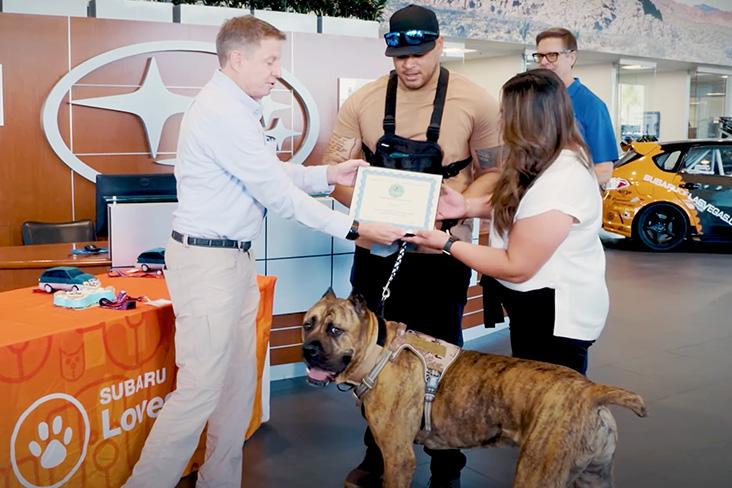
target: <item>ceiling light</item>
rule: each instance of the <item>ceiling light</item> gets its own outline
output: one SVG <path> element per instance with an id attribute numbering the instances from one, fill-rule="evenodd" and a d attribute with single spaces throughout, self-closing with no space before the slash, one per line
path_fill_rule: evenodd
<path id="1" fill-rule="evenodd" d="M 696 72 L 699 74 L 712 74 L 723 75 L 727 76 L 728 75 L 732 75 L 732 69 L 727 68 L 723 68 L 712 66 L 707 66 L 701 65 L 696 67 Z"/>
<path id="2" fill-rule="evenodd" d="M 619 69 L 630 70 L 645 70 L 656 69 L 656 62 L 639 59 L 628 59 L 622 58 L 618 60 Z"/>
<path id="3" fill-rule="evenodd" d="M 647 66 L 635 64 L 633 65 L 621 65 L 620 68 L 624 70 L 644 70 L 653 69 L 656 67 L 652 66 Z"/>
<path id="4" fill-rule="evenodd" d="M 476 49 L 466 48 L 465 43 L 461 42 L 445 42 L 443 49 L 443 56 L 448 57 L 454 57 L 463 58 L 465 54 L 479 52 Z"/>

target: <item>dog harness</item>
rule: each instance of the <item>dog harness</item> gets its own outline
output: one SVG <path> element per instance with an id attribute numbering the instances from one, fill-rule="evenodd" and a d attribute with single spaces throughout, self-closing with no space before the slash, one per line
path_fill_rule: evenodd
<path id="1" fill-rule="evenodd" d="M 408 349 L 418 357 L 423 365 L 425 386 L 424 424 L 423 433 L 431 432 L 431 406 L 436 394 L 440 382 L 446 371 L 459 355 L 461 348 L 457 346 L 416 331 L 406 329 L 406 325 L 399 323 L 395 337 L 385 350 L 377 363 L 355 388 L 354 392 L 359 406 L 363 398 L 375 385 L 379 375 L 389 361 L 394 361 L 402 350 Z M 382 325 L 380 320 L 379 326 L 380 330 Z"/>

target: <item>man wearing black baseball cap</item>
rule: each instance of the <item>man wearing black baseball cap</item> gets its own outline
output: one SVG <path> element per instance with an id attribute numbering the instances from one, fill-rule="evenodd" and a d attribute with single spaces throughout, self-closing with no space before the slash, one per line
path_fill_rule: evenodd
<path id="1" fill-rule="evenodd" d="M 439 25 L 434 11 L 415 5 L 411 5 L 394 13 L 390 20 L 390 31 L 384 36 L 388 44 L 384 55 L 392 57 L 415 55 L 424 55 L 433 49 L 439 36 Z M 413 44 L 408 43 L 409 40 L 419 41 Z M 409 39 L 403 37 L 408 34 L 412 34 Z"/>
<path id="2" fill-rule="evenodd" d="M 495 177 L 499 142 L 497 101 L 482 88 L 467 79 L 440 66 L 444 42 L 435 12 L 420 6 L 411 5 L 395 12 L 390 18 L 389 31 L 384 36 L 386 43 L 385 55 L 393 59 L 394 71 L 366 85 L 351 96 L 340 109 L 324 161 L 335 163 L 362 155 L 374 166 L 408 170 L 442 175 L 445 183 L 455 190 L 468 195 L 478 191 L 476 176 L 485 172 L 480 185 Z M 471 275 L 470 269 L 447 254 L 418 250 L 405 255 L 390 287 L 391 295 L 384 304 L 382 312 L 385 319 L 406 323 L 409 328 L 458 345 L 462 345 L 462 317 Z M 382 292 L 399 253 L 385 253 L 366 239 L 358 239 L 356 243 L 351 280 L 353 291 L 364 296 L 371 310 L 379 312 Z M 365 457 L 359 466 L 350 472 L 345 481 L 346 488 L 382 486 L 383 458 L 369 429 L 363 437 L 367 448 Z M 431 457 L 431 487 L 460 487 L 460 472 L 465 464 L 465 456 L 458 450 L 425 450 Z M 472 233 L 471 221 L 437 222 L 459 240 L 470 241 Z M 351 206 L 352 189 L 338 186 L 333 196 L 346 206 Z"/>

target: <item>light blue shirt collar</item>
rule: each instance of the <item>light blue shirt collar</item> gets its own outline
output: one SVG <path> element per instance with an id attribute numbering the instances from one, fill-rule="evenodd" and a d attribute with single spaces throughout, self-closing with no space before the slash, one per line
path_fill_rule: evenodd
<path id="1" fill-rule="evenodd" d="M 252 98 L 228 76 L 220 70 L 216 70 L 212 78 L 211 82 L 222 89 L 229 95 L 240 102 L 259 120 L 262 116 L 262 108 L 261 103 Z"/>

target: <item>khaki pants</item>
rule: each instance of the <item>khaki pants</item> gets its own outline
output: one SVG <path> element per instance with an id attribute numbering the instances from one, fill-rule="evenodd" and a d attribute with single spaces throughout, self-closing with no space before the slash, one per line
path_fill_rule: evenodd
<path id="1" fill-rule="evenodd" d="M 176 317 L 175 347 L 178 370 L 176 388 L 159 413 L 132 474 L 124 486 L 128 488 L 163 488 L 176 486 L 196 446 L 204 427 L 208 425 L 205 460 L 199 471 L 197 487 L 240 488 L 242 476 L 242 451 L 244 435 L 250 419 L 256 387 L 256 320 L 259 298 L 254 255 L 240 250 L 186 246 L 170 238 L 166 250 L 166 278 Z"/>

